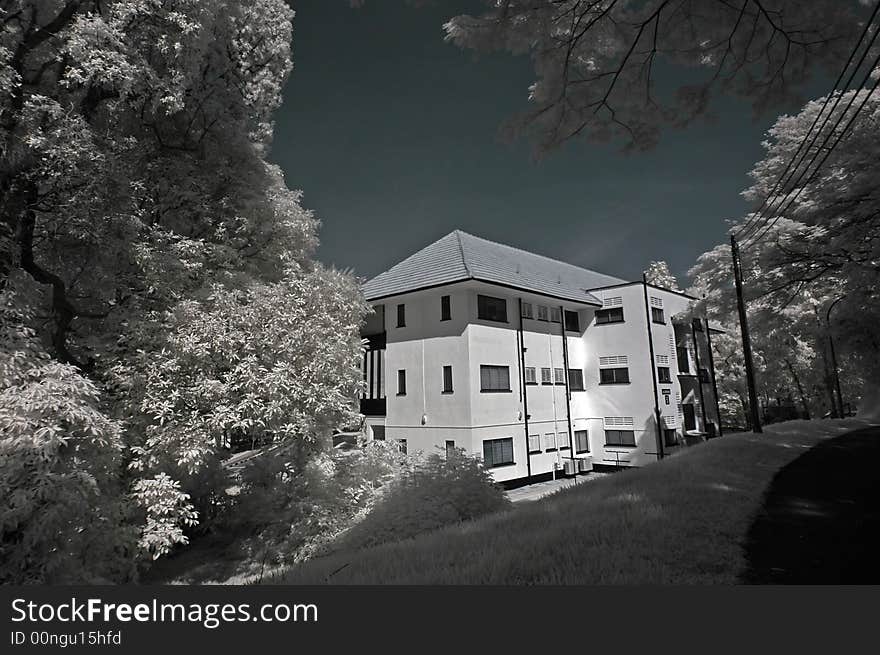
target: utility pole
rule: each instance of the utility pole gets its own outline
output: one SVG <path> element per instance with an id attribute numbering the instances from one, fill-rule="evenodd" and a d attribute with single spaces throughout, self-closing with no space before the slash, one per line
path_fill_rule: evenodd
<path id="1" fill-rule="evenodd" d="M 731 251 L 737 298 L 738 310 L 742 339 L 747 381 L 752 429 L 756 433 L 763 433 L 760 419 L 753 365 L 751 345 L 748 327 L 746 311 L 742 290 L 742 275 L 739 248 L 734 236 L 731 234 Z"/>

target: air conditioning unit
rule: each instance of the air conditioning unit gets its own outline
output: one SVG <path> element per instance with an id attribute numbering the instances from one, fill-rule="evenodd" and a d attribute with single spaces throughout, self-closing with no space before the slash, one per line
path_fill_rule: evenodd
<path id="1" fill-rule="evenodd" d="M 578 468 L 578 472 L 583 473 L 592 471 L 593 467 L 591 458 L 581 458 L 577 460 Z"/>
<path id="2" fill-rule="evenodd" d="M 564 473 L 568 476 L 572 476 L 576 474 L 578 469 L 575 460 L 570 459 L 566 459 L 564 463 Z"/>

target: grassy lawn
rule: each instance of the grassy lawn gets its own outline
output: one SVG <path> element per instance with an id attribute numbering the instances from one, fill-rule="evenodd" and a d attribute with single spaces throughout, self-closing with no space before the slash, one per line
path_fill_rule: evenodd
<path id="1" fill-rule="evenodd" d="M 353 552 L 339 552 L 309 561 L 273 578 L 270 582 L 285 584 L 695 584 L 734 584 L 745 563 L 741 542 L 775 472 L 815 444 L 868 423 L 851 418 L 845 420 L 796 421 L 770 426 L 762 436 L 750 433 L 732 434 L 688 449 L 661 462 L 566 489 L 536 502 L 520 504 L 511 510 L 402 541 Z"/>

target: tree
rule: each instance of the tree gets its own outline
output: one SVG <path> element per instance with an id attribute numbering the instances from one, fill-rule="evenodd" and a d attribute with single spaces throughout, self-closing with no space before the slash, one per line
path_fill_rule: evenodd
<path id="1" fill-rule="evenodd" d="M 814 64 L 838 67 L 850 48 L 857 26 L 858 3 L 827 0 L 805 3 L 794 0 L 679 1 L 661 0 L 493 0 L 483 15 L 454 17 L 445 26 L 447 39 L 461 47 L 483 52 L 506 51 L 516 54 L 530 54 L 537 79 L 528 90 L 533 109 L 511 124 L 514 131 L 526 129 L 536 138 L 538 151 L 543 153 L 580 134 L 596 139 L 623 138 L 630 147 L 647 147 L 655 143 L 662 128 L 684 126 L 707 112 L 713 92 L 729 91 L 752 99 L 756 111 L 790 97 Z M 672 93 L 656 84 L 657 71 L 671 66 L 688 81 Z"/>
<path id="2" fill-rule="evenodd" d="M 223 436 L 239 430 L 271 440 L 300 439 L 305 456 L 327 444 L 328 426 L 354 408 L 358 385 L 354 366 L 361 348 L 356 327 L 365 308 L 353 279 L 313 262 L 318 221 L 300 205 L 300 194 L 288 189 L 278 168 L 267 163 L 274 112 L 291 65 L 292 11 L 284 0 L 10 0 L 0 10 L 0 82 L 0 268 L 3 290 L 34 310 L 21 321 L 54 362 L 40 374 L 70 403 L 85 404 L 103 416 L 114 436 L 95 443 L 121 459 L 116 479 L 120 499 L 143 530 L 141 544 L 153 555 L 185 541 L 184 527 L 196 520 L 195 478 L 222 455 Z M 0 430 L 0 440 L 14 440 L 30 405 L 17 403 Z M 61 456 L 79 475 L 88 475 L 88 461 L 64 456 L 77 433 L 57 435 Z M 30 392 L 14 380 L 0 380 L 0 392 L 19 397 Z M 84 505 L 70 519 L 82 527 L 96 516 Z M 14 347 L 5 343 L 2 356 L 16 360 Z"/>
<path id="3" fill-rule="evenodd" d="M 677 280 L 669 269 L 667 262 L 663 261 L 651 262 L 645 273 L 646 279 L 648 283 L 672 291 L 680 291 Z"/>

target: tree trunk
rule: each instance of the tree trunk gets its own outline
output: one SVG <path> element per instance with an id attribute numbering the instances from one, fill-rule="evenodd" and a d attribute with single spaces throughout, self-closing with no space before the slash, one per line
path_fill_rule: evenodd
<path id="1" fill-rule="evenodd" d="M 798 393 L 803 409 L 806 420 L 811 420 L 811 416 L 802 385 L 797 374 L 796 373 L 793 366 L 789 360 L 785 358 L 785 362 L 794 381 L 797 388 Z"/>

